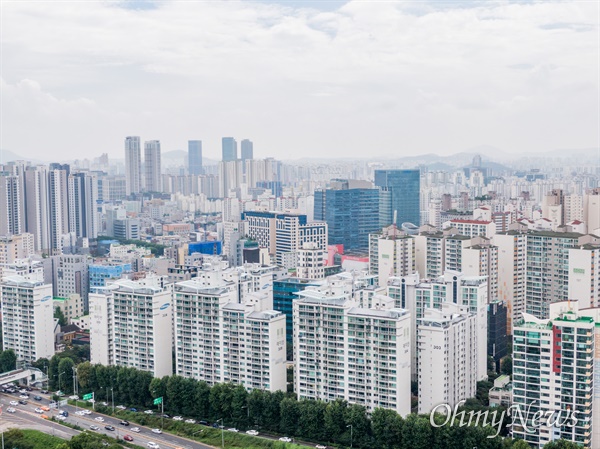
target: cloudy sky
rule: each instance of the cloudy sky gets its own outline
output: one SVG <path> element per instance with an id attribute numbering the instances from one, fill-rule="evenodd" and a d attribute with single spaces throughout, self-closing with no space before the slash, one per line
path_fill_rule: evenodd
<path id="1" fill-rule="evenodd" d="M 255 156 L 287 159 L 303 157 L 362 157 L 427 153 L 450 154 L 481 145 L 491 145 L 509 153 L 538 152 L 562 148 L 587 148 L 599 146 L 599 5 L 597 1 L 461 1 L 281 1 L 271 2 L 237 1 L 1 1 L 1 147 L 25 157 L 44 159 L 94 157 L 106 152 L 115 157 L 123 157 L 123 137 L 138 134 L 144 140 L 161 139 L 163 151 L 186 149 L 188 139 L 202 139 L 206 157 L 220 158 L 220 137 L 249 138 L 255 142 Z"/>

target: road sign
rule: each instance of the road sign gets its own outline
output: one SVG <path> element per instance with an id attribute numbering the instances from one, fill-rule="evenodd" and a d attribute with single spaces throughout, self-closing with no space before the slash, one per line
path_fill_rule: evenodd
<path id="1" fill-rule="evenodd" d="M 89 400 L 93 398 L 93 393 L 89 393 L 84 395 L 83 396 L 83 400 L 85 401 Z"/>
<path id="2" fill-rule="evenodd" d="M 161 397 L 154 399 L 153 403 L 155 404 L 153 405 L 157 405 L 162 404 L 163 398 Z"/>

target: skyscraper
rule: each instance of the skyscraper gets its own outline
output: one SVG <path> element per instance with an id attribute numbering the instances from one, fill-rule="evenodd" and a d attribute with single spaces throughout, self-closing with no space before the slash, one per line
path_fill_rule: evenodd
<path id="1" fill-rule="evenodd" d="M 202 174 L 202 141 L 198 140 L 189 140 L 188 143 L 188 170 L 190 175 L 198 175 Z"/>
<path id="2" fill-rule="evenodd" d="M 58 255 L 62 254 L 62 236 L 68 233 L 69 222 L 68 217 L 68 179 L 70 168 L 67 164 L 64 165 L 52 163 L 48 175 L 48 194 L 49 230 L 50 238 L 49 243 L 50 255 Z"/>
<path id="3" fill-rule="evenodd" d="M 21 202 L 22 200 L 20 195 L 19 180 L 18 176 L 6 175 L 0 173 L 0 235 L 9 235 L 20 234 L 22 229 Z"/>
<path id="4" fill-rule="evenodd" d="M 237 143 L 233 137 L 222 137 L 222 161 L 233 161 L 237 159 Z"/>
<path id="5" fill-rule="evenodd" d="M 148 192 L 161 192 L 161 156 L 160 141 L 155 140 L 145 142 L 144 165 L 145 163 L 145 190 Z"/>
<path id="6" fill-rule="evenodd" d="M 97 238 L 98 233 L 98 215 L 97 211 L 98 189 L 98 181 L 96 176 L 88 173 L 81 172 L 70 175 L 68 181 L 69 205 L 69 228 L 70 232 L 74 232 L 77 237 Z"/>
<path id="7" fill-rule="evenodd" d="M 394 212 L 398 213 L 396 222 L 399 227 L 404 222 L 409 222 L 419 226 L 420 224 L 420 170 L 404 170 L 397 169 L 393 170 L 375 170 L 375 185 L 380 188 L 380 226 L 383 227 L 393 224 Z"/>
<path id="8" fill-rule="evenodd" d="M 368 252 L 369 246 L 369 234 L 379 231 L 379 190 L 372 188 L 371 182 L 354 180 L 333 180 L 329 189 L 315 191 L 314 219 L 318 221 L 325 221 L 328 226 L 328 245 L 343 244 L 344 250 Z"/>
<path id="9" fill-rule="evenodd" d="M 141 190 L 141 159 L 140 136 L 130 136 L 125 138 L 125 154 L 126 176 L 126 194 L 129 195 L 133 193 L 139 193 Z"/>
<path id="10" fill-rule="evenodd" d="M 253 142 L 248 139 L 245 139 L 241 141 L 241 159 L 244 161 L 253 159 Z"/>

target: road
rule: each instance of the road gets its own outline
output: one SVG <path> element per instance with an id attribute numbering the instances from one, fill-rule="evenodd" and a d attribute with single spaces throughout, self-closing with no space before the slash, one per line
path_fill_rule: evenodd
<path id="1" fill-rule="evenodd" d="M 194 449 L 215 449 L 211 446 L 192 441 L 188 439 L 165 433 L 159 435 L 152 432 L 150 428 L 133 424 L 129 426 L 123 426 L 119 424 L 121 420 L 105 415 L 101 415 L 94 412 L 90 415 L 81 416 L 74 413 L 82 408 L 67 405 L 60 408 L 69 412 L 66 422 L 90 430 L 91 424 L 99 427 L 98 433 L 115 438 L 122 438 L 127 434 L 132 436 L 136 445 L 145 446 L 151 441 L 159 444 L 161 449 L 173 448 Z M 39 401 L 33 400 L 33 396 L 40 394 L 34 391 L 30 393 L 30 398 L 27 405 L 14 406 L 17 412 L 13 414 L 6 412 L 10 401 L 19 399 L 19 394 L 0 393 L 0 402 L 3 406 L 2 418 L 0 422 L 0 429 L 6 429 L 12 427 L 31 428 L 54 434 L 62 438 L 68 439 L 80 432 L 42 418 L 35 411 L 35 407 L 48 406 L 50 398 L 42 394 L 43 399 Z M 58 411 L 52 408 L 50 412 L 43 412 L 48 416 L 56 416 Z M 103 427 L 110 424 L 114 427 L 116 431 L 109 431 Z M 140 428 L 140 433 L 130 432 L 131 428 L 136 426 Z M 100 417 L 105 421 L 99 422 L 95 420 Z"/>

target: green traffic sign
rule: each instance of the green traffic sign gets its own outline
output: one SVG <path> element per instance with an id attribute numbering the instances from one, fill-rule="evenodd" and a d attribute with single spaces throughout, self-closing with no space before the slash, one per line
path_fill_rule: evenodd
<path id="1" fill-rule="evenodd" d="M 163 398 L 161 397 L 154 399 L 153 403 L 155 404 L 153 405 L 158 405 L 162 403 Z"/>
<path id="2" fill-rule="evenodd" d="M 86 394 L 83 396 L 83 400 L 85 401 L 89 400 L 93 398 L 93 393 L 88 393 L 90 394 Z"/>

